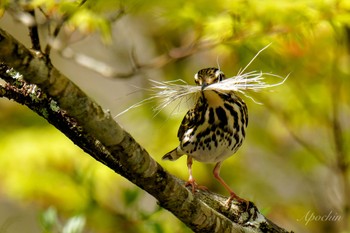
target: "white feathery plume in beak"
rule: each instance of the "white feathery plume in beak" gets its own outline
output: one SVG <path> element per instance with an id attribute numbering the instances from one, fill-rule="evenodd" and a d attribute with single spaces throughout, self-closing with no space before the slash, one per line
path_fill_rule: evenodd
<path id="1" fill-rule="evenodd" d="M 133 105 L 116 116 L 117 117 L 132 109 L 155 100 L 160 100 L 160 104 L 154 107 L 155 114 L 157 114 L 170 104 L 177 100 L 181 100 L 186 97 L 186 99 L 197 98 L 197 94 L 203 91 L 215 90 L 221 92 L 233 91 L 241 93 L 247 97 L 253 99 L 245 91 L 259 91 L 263 89 L 275 87 L 283 84 L 289 76 L 284 77 L 274 74 L 255 71 L 244 73 L 244 72 L 260 53 L 266 49 L 270 44 L 259 51 L 247 65 L 244 69 L 240 70 L 236 76 L 229 77 L 219 82 L 206 86 L 204 90 L 202 88 L 202 86 L 193 85 L 189 85 L 184 81 L 180 79 L 171 81 L 160 81 L 150 80 L 152 87 L 148 91 L 152 92 L 152 95 L 148 98 L 141 101 Z M 265 81 L 267 77 L 275 77 L 283 80 L 279 82 L 270 84 Z"/>

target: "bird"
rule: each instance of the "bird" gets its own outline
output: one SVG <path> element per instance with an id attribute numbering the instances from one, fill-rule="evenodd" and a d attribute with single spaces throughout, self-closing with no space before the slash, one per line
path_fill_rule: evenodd
<path id="1" fill-rule="evenodd" d="M 225 74 L 218 68 L 212 67 L 199 70 L 194 76 L 195 84 L 202 87 L 198 98 L 192 109 L 188 110 L 182 121 L 177 134 L 179 141 L 179 146 L 164 155 L 161 159 L 166 160 L 174 161 L 186 154 L 187 156 L 187 164 L 189 175 L 188 180 L 184 186 L 191 186 L 193 194 L 198 189 L 208 190 L 203 186 L 199 186 L 193 176 L 192 171 L 193 160 L 204 163 L 216 163 L 212 173 L 216 179 L 228 191 L 230 195 L 226 202 L 228 206 L 234 199 L 240 202 L 247 202 L 238 196 L 220 176 L 220 171 L 223 161 L 233 155 L 241 146 L 245 138 L 248 121 L 248 110 L 244 101 L 232 90 L 228 91 L 216 90 L 214 88 L 206 89 L 212 84 L 220 82 L 225 79 Z"/>

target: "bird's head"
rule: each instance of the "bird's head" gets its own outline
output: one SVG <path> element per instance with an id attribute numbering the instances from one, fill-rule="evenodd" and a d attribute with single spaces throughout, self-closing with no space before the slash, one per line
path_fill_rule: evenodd
<path id="1" fill-rule="evenodd" d="M 209 85 L 222 81 L 225 77 L 224 73 L 220 70 L 217 68 L 207 68 L 199 70 L 195 75 L 194 74 L 195 83 L 203 88 L 201 89 L 203 90 Z"/>

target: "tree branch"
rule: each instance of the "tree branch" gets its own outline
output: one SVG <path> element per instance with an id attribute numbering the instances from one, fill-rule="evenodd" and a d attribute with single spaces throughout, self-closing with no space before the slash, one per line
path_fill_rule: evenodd
<path id="1" fill-rule="evenodd" d="M 82 91 L 56 69 L 45 57 L 36 55 L 29 50 L 0 28 L 0 77 L 7 82 L 0 89 L 0 96 L 9 98 L 27 106 L 42 116 L 93 157 L 129 180 L 152 195 L 158 200 L 160 205 L 171 212 L 195 232 L 289 232 L 274 224 L 263 216 L 251 201 L 248 206 L 235 202 L 228 208 L 225 205 L 226 198 L 213 193 L 200 191 L 193 195 L 190 190 L 184 187 L 184 182 L 165 171 L 135 140 L 114 121 L 108 111 L 103 111 L 102 108 L 85 95 Z"/>

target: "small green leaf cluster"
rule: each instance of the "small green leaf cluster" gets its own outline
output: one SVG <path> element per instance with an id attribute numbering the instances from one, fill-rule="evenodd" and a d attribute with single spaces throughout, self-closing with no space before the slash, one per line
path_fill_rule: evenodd
<path id="1" fill-rule="evenodd" d="M 44 233 L 81 233 L 83 232 L 86 221 L 85 217 L 80 215 L 78 215 L 71 217 L 65 221 L 64 222 L 60 221 L 57 211 L 54 207 L 49 207 L 48 209 L 41 213 L 40 218 L 40 223 Z"/>

